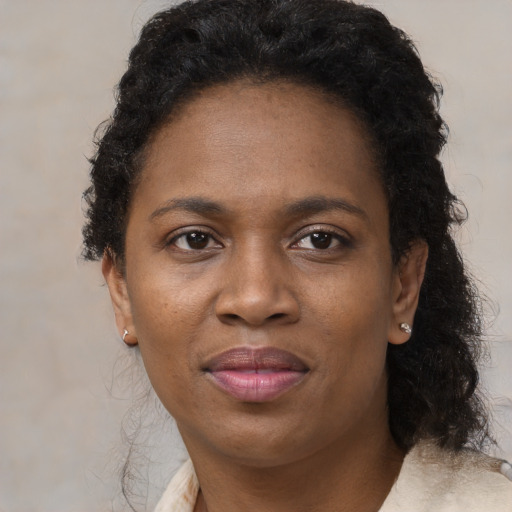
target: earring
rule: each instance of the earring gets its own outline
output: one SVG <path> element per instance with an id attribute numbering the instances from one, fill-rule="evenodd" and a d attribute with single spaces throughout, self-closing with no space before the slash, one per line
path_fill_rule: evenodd
<path id="1" fill-rule="evenodd" d="M 127 330 L 129 329 L 124 328 L 123 330 L 122 339 L 125 344 L 129 346 L 134 346 L 138 344 L 138 341 L 136 337 Z"/>
<path id="2" fill-rule="evenodd" d="M 407 323 L 404 322 L 399 324 L 400 330 L 409 335 L 412 333 L 412 329 L 410 325 Z"/>

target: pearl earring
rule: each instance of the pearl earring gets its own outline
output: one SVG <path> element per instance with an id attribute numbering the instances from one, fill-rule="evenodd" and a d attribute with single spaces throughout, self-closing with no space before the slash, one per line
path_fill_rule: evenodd
<path id="1" fill-rule="evenodd" d="M 403 331 L 405 333 L 410 335 L 412 333 L 412 329 L 410 325 L 408 323 L 402 322 L 399 326 L 402 332 Z"/>

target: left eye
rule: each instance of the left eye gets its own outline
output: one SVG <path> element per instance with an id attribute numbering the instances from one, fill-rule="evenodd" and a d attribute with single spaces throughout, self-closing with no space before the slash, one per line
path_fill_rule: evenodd
<path id="1" fill-rule="evenodd" d="M 301 248 L 310 249 L 316 249 L 323 250 L 332 248 L 337 246 L 341 244 L 340 237 L 330 233 L 326 232 L 316 232 L 309 234 L 298 241 L 296 245 Z"/>
<path id="2" fill-rule="evenodd" d="M 217 242 L 214 239 L 210 234 L 204 232 L 198 231 L 194 231 L 185 233 L 174 238 L 171 242 L 174 246 L 180 249 L 185 250 L 200 250 L 218 246 Z"/>

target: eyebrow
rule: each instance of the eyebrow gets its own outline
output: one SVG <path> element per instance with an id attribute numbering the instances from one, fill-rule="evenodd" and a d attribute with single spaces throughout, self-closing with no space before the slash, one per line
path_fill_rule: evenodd
<path id="1" fill-rule="evenodd" d="M 312 196 L 294 202 L 285 206 L 283 211 L 284 215 L 292 217 L 301 216 L 308 216 L 327 211 L 338 210 L 359 216 L 363 218 L 367 219 L 367 215 L 365 211 L 357 206 L 352 204 L 341 198 L 327 198 L 323 196 Z M 228 210 L 219 203 L 200 197 L 191 197 L 189 198 L 177 198 L 168 200 L 150 214 L 149 220 L 152 221 L 172 211 L 181 210 L 205 216 L 210 215 L 220 215 L 228 213 Z"/>
<path id="2" fill-rule="evenodd" d="M 312 196 L 295 202 L 285 207 L 285 214 L 290 216 L 307 215 L 312 215 L 327 211 L 338 210 L 359 216 L 366 219 L 368 218 L 367 213 L 359 207 L 341 198 L 327 198 L 323 196 Z"/>
<path id="3" fill-rule="evenodd" d="M 200 197 L 192 197 L 188 198 L 181 198 L 171 199 L 167 201 L 161 206 L 160 206 L 150 214 L 149 219 L 151 222 L 169 212 L 177 210 L 181 210 L 202 215 L 210 215 L 214 214 L 219 215 L 226 212 L 226 209 L 217 203 Z"/>

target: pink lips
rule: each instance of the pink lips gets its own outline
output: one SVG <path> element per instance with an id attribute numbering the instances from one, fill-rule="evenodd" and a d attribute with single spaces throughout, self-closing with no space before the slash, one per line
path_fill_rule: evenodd
<path id="1" fill-rule="evenodd" d="M 242 347 L 229 350 L 212 359 L 207 365 L 206 370 L 212 377 L 214 383 L 231 396 L 245 402 L 264 402 L 273 400 L 301 382 L 309 370 L 301 360 L 294 355 L 286 351 L 270 347 L 256 348 Z"/>

